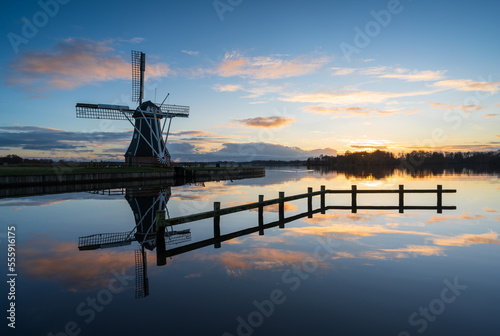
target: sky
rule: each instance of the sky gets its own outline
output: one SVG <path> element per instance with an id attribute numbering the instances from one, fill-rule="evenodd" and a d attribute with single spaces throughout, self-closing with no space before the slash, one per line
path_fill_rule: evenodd
<path id="1" fill-rule="evenodd" d="M 289 160 L 356 151 L 380 149 L 398 153 L 421 149 L 439 151 L 483 151 L 500 149 L 500 85 L 499 2 L 493 1 L 374 0 L 370 1 L 224 0 L 106 1 L 58 0 L 22 1 L 2 0 L 0 16 L 0 75 L 0 155 L 15 154 L 25 157 L 71 160 L 104 160 L 121 161 L 132 137 L 132 126 L 126 121 L 78 119 L 75 112 L 75 103 L 116 104 L 136 109 L 137 103 L 131 100 L 131 49 L 146 53 L 145 99 L 160 103 L 169 92 L 167 103 L 191 106 L 189 118 L 173 118 L 167 146 L 174 161 L 195 161 L 277 159 Z"/>

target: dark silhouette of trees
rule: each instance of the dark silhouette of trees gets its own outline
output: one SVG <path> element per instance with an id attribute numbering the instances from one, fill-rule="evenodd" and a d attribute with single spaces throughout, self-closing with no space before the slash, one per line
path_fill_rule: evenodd
<path id="1" fill-rule="evenodd" d="M 50 159 L 25 159 L 15 154 L 8 154 L 8 155 L 1 157 L 0 158 L 0 165 L 8 164 L 17 165 L 19 164 L 28 165 L 51 164 L 54 161 Z"/>
<path id="2" fill-rule="evenodd" d="M 408 153 L 402 153 L 396 156 L 390 152 L 378 150 L 372 152 L 354 152 L 346 151 L 344 155 L 333 156 L 321 155 L 317 157 L 308 158 L 306 162 L 307 166 L 323 166 L 343 168 L 383 166 L 384 167 L 394 167 L 402 165 L 403 162 L 407 168 L 411 167 L 415 168 L 428 166 L 445 165 L 460 165 L 479 164 L 488 165 L 500 168 L 500 151 L 478 152 L 436 152 L 419 150 Z"/>

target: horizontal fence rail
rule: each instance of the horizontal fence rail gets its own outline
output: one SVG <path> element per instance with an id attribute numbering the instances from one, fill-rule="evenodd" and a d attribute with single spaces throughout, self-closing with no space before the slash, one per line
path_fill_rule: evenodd
<path id="1" fill-rule="evenodd" d="M 355 213 L 359 210 L 371 210 L 375 209 L 386 210 L 398 210 L 402 213 L 406 210 L 437 210 L 437 213 L 442 213 L 443 210 L 456 210 L 456 206 L 442 206 L 442 193 L 456 193 L 456 189 L 443 189 L 442 185 L 438 185 L 436 189 L 404 189 L 404 185 L 400 185 L 398 189 L 386 190 L 372 190 L 368 189 L 364 190 L 357 189 L 357 185 L 353 185 L 350 190 L 327 189 L 322 185 L 320 191 L 314 191 L 309 187 L 307 193 L 290 196 L 285 196 L 284 192 L 279 192 L 279 198 L 268 200 L 264 200 L 264 195 L 259 195 L 259 201 L 226 208 L 220 208 L 220 202 L 214 202 L 214 210 L 175 218 L 165 219 L 165 213 L 161 211 L 157 212 L 157 227 L 163 227 L 187 223 L 204 219 L 218 217 L 233 213 L 255 209 L 261 211 L 263 207 L 276 204 L 279 204 L 279 216 L 282 220 L 284 211 L 284 203 L 296 200 L 308 198 L 308 211 L 312 211 L 312 198 L 315 196 L 321 196 L 321 213 L 324 214 L 326 210 L 350 210 Z M 399 201 L 398 205 L 380 206 L 372 206 L 358 205 L 357 198 L 357 194 L 390 194 L 395 193 L 399 194 Z M 404 194 L 420 194 L 423 193 L 435 193 L 437 197 L 435 206 L 417 206 L 405 205 L 404 198 Z M 325 206 L 325 194 L 351 194 L 351 206 Z"/>

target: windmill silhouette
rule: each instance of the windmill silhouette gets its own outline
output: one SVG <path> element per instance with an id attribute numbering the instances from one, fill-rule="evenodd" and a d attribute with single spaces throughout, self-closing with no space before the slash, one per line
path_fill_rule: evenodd
<path id="1" fill-rule="evenodd" d="M 163 104 L 169 95 L 168 93 L 161 104 L 156 104 L 150 101 L 143 102 L 144 94 L 145 53 L 138 51 L 132 51 L 132 100 L 138 103 L 138 107 L 134 110 L 122 105 L 96 104 L 76 103 L 76 118 L 104 119 L 113 120 L 128 120 L 134 128 L 133 136 L 130 144 L 125 154 L 125 162 L 131 165 L 153 165 L 157 164 L 166 165 L 170 165 L 171 159 L 170 155 L 166 146 L 172 118 L 177 117 L 181 117 L 185 118 L 189 117 L 189 106 Z M 165 140 L 163 134 L 168 118 L 169 122 Z M 163 126 L 159 123 L 164 119 Z"/>

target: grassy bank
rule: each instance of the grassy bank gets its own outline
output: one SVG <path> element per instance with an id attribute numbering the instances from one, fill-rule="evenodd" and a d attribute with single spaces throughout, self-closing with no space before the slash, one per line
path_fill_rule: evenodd
<path id="1" fill-rule="evenodd" d="M 125 173 L 148 172 L 153 172 L 171 170 L 174 168 L 148 167 L 84 167 L 54 166 L 55 167 L 45 166 L 0 166 L 0 176 L 19 176 L 42 175 L 81 174 L 94 173 Z M 241 169 L 241 167 L 185 167 L 189 170 L 236 170 Z M 254 167 L 245 167 L 245 171 Z"/>
<path id="2" fill-rule="evenodd" d="M 71 167 L 65 166 L 43 167 L 14 167 L 9 166 L 5 167 L 0 167 L 0 176 L 16 176 L 39 175 L 83 174 L 92 173 L 123 173 L 146 172 L 150 172 L 170 170 L 173 168 L 145 167 L 111 167 L 107 168 L 103 167 L 96 168 L 88 167 Z"/>

